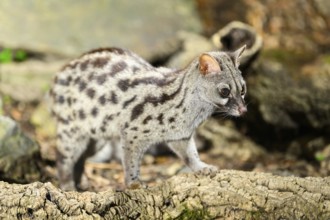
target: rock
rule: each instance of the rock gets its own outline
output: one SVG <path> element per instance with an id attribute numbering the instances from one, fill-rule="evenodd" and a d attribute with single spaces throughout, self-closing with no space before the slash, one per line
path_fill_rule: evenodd
<path id="1" fill-rule="evenodd" d="M 329 144 L 330 128 L 330 106 L 329 97 L 330 89 L 329 85 L 330 81 L 330 63 L 328 60 L 329 55 L 322 55 L 317 58 L 290 52 L 290 51 L 277 49 L 279 50 L 265 50 L 261 55 L 252 72 L 247 77 L 247 84 L 248 92 L 247 96 L 248 112 L 241 122 L 247 130 L 247 134 L 256 141 L 269 149 L 284 150 L 288 150 L 291 155 L 303 156 L 312 160 L 316 160 L 313 156 L 315 152 Z M 325 141 L 316 149 L 308 147 L 313 143 L 320 138 Z"/>
<path id="2" fill-rule="evenodd" d="M 1 65 L 1 70 L 0 74 L 1 78 L 0 87 L 0 93 L 10 96 L 14 100 L 22 102 L 27 102 L 40 101 L 48 89 L 53 77 L 54 73 L 57 72 L 66 61 L 63 60 L 48 62 L 37 60 L 33 60 L 20 63 L 7 63 Z"/>
<path id="3" fill-rule="evenodd" d="M 193 1 L 179 0 L 158 1 L 146 0 L 141 0 L 129 1 L 129 0 L 117 1 L 113 0 L 107 1 L 98 0 L 92 1 L 83 0 L 78 3 L 73 0 L 62 2 L 54 0 L 46 1 L 20 1 L 13 3 L 8 0 L 0 1 L 0 41 L 3 46 L 14 48 L 21 48 L 46 53 L 51 53 L 66 56 L 74 57 L 78 56 L 82 53 L 93 48 L 113 46 L 124 47 L 133 50 L 147 59 L 157 56 L 170 53 L 175 50 L 178 46 L 174 37 L 178 30 L 188 30 L 197 32 L 201 32 L 201 26 L 194 3 Z"/>
<path id="4" fill-rule="evenodd" d="M 3 114 L 3 109 L 2 98 L 0 98 L 0 116 L 4 115 Z"/>
<path id="5" fill-rule="evenodd" d="M 55 161 L 56 155 L 55 147 L 56 145 L 56 139 L 55 141 L 56 133 L 56 124 L 54 119 L 51 115 L 49 107 L 47 102 L 43 100 L 44 101 L 40 102 L 36 109 L 34 109 L 29 122 L 34 126 L 36 139 L 40 145 L 40 152 L 42 159 L 46 160 Z"/>
<path id="6" fill-rule="evenodd" d="M 325 176 L 329 176 L 330 174 L 330 144 L 323 149 L 323 150 L 316 153 L 316 158 L 320 163 L 320 167 L 321 173 Z"/>
<path id="7" fill-rule="evenodd" d="M 298 67 L 288 67 L 287 65 L 274 61 L 262 59 L 259 64 L 256 70 L 257 75 L 253 75 L 248 78 L 249 98 L 253 104 L 251 102 L 252 107 L 257 105 L 257 110 L 261 115 L 262 119 L 273 126 L 275 126 L 279 129 L 284 128 L 300 129 L 305 128 L 322 130 L 323 129 L 330 131 L 330 105 L 328 95 L 330 91 L 329 82 L 330 84 L 330 64 L 320 60 L 313 64 L 305 65 L 301 69 Z"/>
<path id="8" fill-rule="evenodd" d="M 31 116 L 30 120 L 31 124 L 35 127 L 37 135 L 46 138 L 53 138 L 56 136 L 55 121 L 53 117 L 51 115 L 49 107 L 47 102 L 43 102 L 42 101 L 34 111 Z"/>
<path id="9" fill-rule="evenodd" d="M 247 24 L 237 21 L 233 21 L 228 24 L 221 29 L 219 31 L 212 35 L 211 39 L 213 43 L 218 49 L 228 51 L 234 51 L 238 49 L 244 45 L 246 45 L 246 48 L 244 52 L 241 57 L 240 64 L 240 68 L 243 73 L 248 69 L 257 57 L 262 48 L 263 44 L 263 40 L 261 36 L 256 31 L 253 27 Z"/>
<path id="10" fill-rule="evenodd" d="M 234 161 L 241 164 L 248 161 L 254 161 L 261 156 L 265 155 L 265 151 L 259 145 L 255 143 L 250 139 L 238 131 L 235 127 L 232 121 L 226 120 L 221 122 L 214 118 L 212 118 L 202 125 L 198 130 L 198 137 L 204 140 L 212 148 L 207 152 L 212 156 L 218 158 L 224 158 L 230 161 Z"/>
<path id="11" fill-rule="evenodd" d="M 246 71 L 257 57 L 259 53 L 262 48 L 262 37 L 256 32 L 254 28 L 248 25 L 238 21 L 233 21 L 226 25 L 217 32 L 209 39 L 196 33 L 182 32 L 179 33 L 178 37 L 182 43 L 181 50 L 172 56 L 169 60 L 167 65 L 173 67 L 181 67 L 181 68 L 185 66 L 200 54 L 206 51 L 216 50 L 235 51 L 244 45 L 248 46 L 241 57 L 240 69 L 244 72 Z"/>
<path id="12" fill-rule="evenodd" d="M 7 181 L 22 182 L 26 182 L 40 180 L 40 171 L 37 162 L 34 158 L 38 158 L 38 145 L 21 131 L 16 122 L 9 118 L 4 116 L 0 116 L 0 178 L 9 180 Z"/>
<path id="13" fill-rule="evenodd" d="M 329 33 L 330 35 L 330 16 L 329 1 L 325 0 L 312 0 L 308 1 L 294 0 L 290 1 L 282 0 L 275 1 L 263 0 L 243 0 L 229 1 L 207 0 L 197 0 L 199 9 L 205 32 L 210 35 L 229 22 L 234 20 L 238 20 L 251 25 L 263 36 L 265 48 L 282 48 L 295 51 L 307 51 L 314 54 L 320 51 L 324 51 L 325 48 L 329 48 L 330 42 Z"/>
<path id="14" fill-rule="evenodd" d="M 214 46 L 210 40 L 196 33 L 182 31 L 178 33 L 178 39 L 180 40 L 181 44 L 180 51 L 179 51 L 170 58 L 166 65 L 167 66 L 175 68 L 182 68 L 189 64 L 194 58 L 200 54 L 206 51 L 214 50 Z"/>

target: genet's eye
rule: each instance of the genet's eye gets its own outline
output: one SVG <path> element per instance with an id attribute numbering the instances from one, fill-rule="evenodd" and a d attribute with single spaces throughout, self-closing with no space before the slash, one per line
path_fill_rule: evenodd
<path id="1" fill-rule="evenodd" d="M 228 98 L 228 97 L 230 94 L 230 89 L 226 88 L 224 88 L 220 90 L 220 94 L 222 98 Z"/>

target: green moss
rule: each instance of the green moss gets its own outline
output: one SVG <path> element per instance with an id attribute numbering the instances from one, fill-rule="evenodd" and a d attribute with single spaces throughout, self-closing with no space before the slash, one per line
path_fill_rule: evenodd
<path id="1" fill-rule="evenodd" d="M 208 210 L 202 209 L 196 209 L 190 210 L 192 209 L 185 208 L 180 215 L 176 218 L 174 219 L 179 220 L 192 220 L 209 219 L 213 219 L 207 211 Z"/>
<path id="2" fill-rule="evenodd" d="M 258 220 L 269 219 L 269 215 L 262 210 L 260 211 L 251 211 L 246 217 L 247 220 Z"/>
<path id="3" fill-rule="evenodd" d="M 315 59 L 315 58 L 314 54 L 294 51 L 281 49 L 271 49 L 267 50 L 262 51 L 262 57 L 269 59 L 274 60 L 287 65 L 289 67 L 294 67 L 292 68 L 300 67 L 301 65 L 311 61 Z"/>

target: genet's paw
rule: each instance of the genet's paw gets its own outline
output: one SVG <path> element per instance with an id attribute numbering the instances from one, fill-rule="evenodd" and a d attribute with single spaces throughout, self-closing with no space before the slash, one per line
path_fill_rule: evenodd
<path id="1" fill-rule="evenodd" d="M 73 181 L 69 181 L 71 182 L 62 183 L 60 184 L 60 188 L 64 191 L 76 191 L 76 189 L 75 185 Z"/>
<path id="2" fill-rule="evenodd" d="M 218 170 L 218 168 L 217 167 L 212 165 L 207 165 L 207 164 L 199 170 L 196 172 L 199 174 L 206 175 L 210 175 L 208 176 L 214 177 L 216 173 Z"/>
<path id="3" fill-rule="evenodd" d="M 128 190 L 129 189 L 136 189 L 147 188 L 147 186 L 140 181 L 134 181 L 132 182 L 127 185 Z"/>

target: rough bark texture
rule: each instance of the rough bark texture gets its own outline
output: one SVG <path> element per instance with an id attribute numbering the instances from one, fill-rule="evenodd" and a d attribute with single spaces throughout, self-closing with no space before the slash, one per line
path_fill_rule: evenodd
<path id="1" fill-rule="evenodd" d="M 113 190 L 98 193 L 90 192 L 64 192 L 56 188 L 50 183 L 42 183 L 38 182 L 25 185 L 10 184 L 0 181 L 0 218 L 37 219 L 43 219 L 47 218 L 54 219 L 135 219 L 219 219 L 330 219 L 330 177 L 324 178 L 315 178 L 309 177 L 305 178 L 273 176 L 272 174 L 224 170 L 211 177 L 191 174 L 184 174 L 173 177 L 158 186 L 149 189 L 129 190 L 122 192 L 117 192 Z"/>

